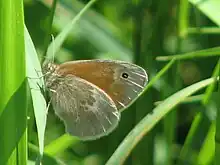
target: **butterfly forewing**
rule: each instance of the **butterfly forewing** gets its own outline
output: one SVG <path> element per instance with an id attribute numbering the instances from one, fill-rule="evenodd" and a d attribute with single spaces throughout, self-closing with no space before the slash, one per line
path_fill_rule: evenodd
<path id="1" fill-rule="evenodd" d="M 118 61 L 104 60 L 84 60 L 82 61 L 73 61 L 64 63 L 59 66 L 58 73 L 62 75 L 72 74 L 94 84 L 98 87 L 105 91 L 112 99 L 116 105 L 119 110 L 127 107 L 140 93 L 146 85 L 148 80 L 147 74 L 144 69 L 136 65 L 130 63 Z"/>
<path id="2" fill-rule="evenodd" d="M 122 109 L 126 108 L 130 104 L 137 98 L 146 85 L 148 80 L 147 79 L 147 75 L 145 71 L 145 70 L 138 66 L 133 64 L 123 62 L 122 61 L 116 69 L 115 67 L 114 76 L 114 82 L 111 86 L 110 91 L 111 89 L 112 93 L 111 95 L 116 104 L 118 108 L 118 109 Z"/>
<path id="3" fill-rule="evenodd" d="M 65 76 L 60 76 L 56 80 L 56 87 L 51 87 L 54 89 L 49 93 L 51 93 L 52 103 L 56 114 L 64 121 L 67 132 L 74 136 L 76 136 L 83 140 L 93 140 L 108 134 L 116 127 L 118 123 L 120 118 L 120 114 L 111 98 L 103 91 L 94 85 L 87 81 L 73 75 L 69 75 Z"/>

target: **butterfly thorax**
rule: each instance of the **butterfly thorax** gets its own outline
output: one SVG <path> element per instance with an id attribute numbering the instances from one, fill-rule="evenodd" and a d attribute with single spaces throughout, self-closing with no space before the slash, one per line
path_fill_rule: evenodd
<path id="1" fill-rule="evenodd" d="M 58 83 L 60 75 L 57 72 L 57 71 L 59 67 L 59 66 L 53 63 L 49 63 L 51 62 L 44 64 L 43 67 L 43 74 L 46 76 L 44 76 L 46 87 L 49 89 L 56 90 L 56 88 L 58 87 L 59 81 Z"/>

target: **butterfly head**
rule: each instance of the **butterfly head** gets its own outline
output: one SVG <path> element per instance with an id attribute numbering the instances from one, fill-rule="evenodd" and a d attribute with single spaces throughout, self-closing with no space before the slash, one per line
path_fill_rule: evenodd
<path id="1" fill-rule="evenodd" d="M 45 63 L 44 63 L 42 68 L 43 74 L 48 75 L 46 74 L 50 74 L 54 72 L 55 72 L 55 71 L 57 67 L 57 65 L 53 63 L 49 62 Z"/>

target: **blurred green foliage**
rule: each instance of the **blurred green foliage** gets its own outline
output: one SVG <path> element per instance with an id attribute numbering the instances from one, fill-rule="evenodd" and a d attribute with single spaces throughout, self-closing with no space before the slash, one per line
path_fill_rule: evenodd
<path id="1" fill-rule="evenodd" d="M 214 21 L 212 11 L 204 7 L 201 9 L 198 4 L 190 3 L 186 0 L 174 1 L 167 0 L 161 1 L 142 0 L 136 1 L 98 0 L 91 10 L 87 12 L 73 29 L 72 32 L 57 55 L 56 62 L 60 63 L 69 60 L 102 58 L 100 59 L 116 59 L 135 62 L 146 69 L 149 76 L 150 80 L 155 76 L 166 63 L 164 62 L 156 61 L 156 57 L 183 53 L 218 46 L 220 40 L 219 33 L 212 34 L 212 31 L 204 31 L 204 27 L 211 27 L 217 29 L 219 24 Z M 211 77 L 219 57 L 206 57 L 208 58 L 184 60 L 176 62 L 174 66 L 159 80 L 134 104 L 128 109 L 123 112 L 119 127 L 110 135 L 99 140 L 91 142 L 80 142 L 75 140 L 70 137 L 64 137 L 57 145 L 58 150 L 53 155 L 45 156 L 45 164 L 56 164 L 52 161 L 57 161 L 57 164 L 69 164 L 102 165 L 106 162 L 132 128 L 148 113 L 150 113 L 155 106 L 155 102 L 166 99 L 167 97 L 185 87 L 202 80 Z M 218 97 L 214 93 L 209 99 L 208 104 L 200 104 L 201 100 L 180 105 L 174 110 L 149 133 L 146 136 L 137 146 L 127 160 L 125 164 L 153 165 L 194 164 L 200 163 L 212 164 L 214 157 L 210 161 L 201 163 L 200 154 L 210 127 L 216 115 Z M 52 0 L 41 0 L 37 1 L 25 0 L 25 22 L 36 48 L 41 55 L 43 54 L 47 35 L 48 21 Z M 60 0 L 57 5 L 51 34 L 56 35 L 80 10 L 88 1 L 86 0 L 77 1 L 73 0 Z M 54 142 L 65 133 L 63 123 L 55 116 L 51 107 L 48 115 L 45 139 L 45 146 L 49 145 Z M 31 145 L 38 145 L 35 125 L 32 122 L 33 127 L 29 128 L 29 147 L 30 151 L 29 158 L 35 161 L 37 149 Z M 198 132 L 192 135 L 193 139 L 186 150 L 182 150 L 189 138 L 188 131 L 192 129 L 191 124 L 196 127 L 194 123 L 198 115 L 202 115 L 202 128 L 195 130 Z M 207 3 L 212 6 L 214 11 L 215 5 L 212 0 L 206 0 L 202 3 Z M 60 146 L 68 144 L 67 148 L 58 147 L 59 143 Z M 204 90 L 196 94 L 204 94 Z M 208 152 L 214 152 L 211 148 Z"/>

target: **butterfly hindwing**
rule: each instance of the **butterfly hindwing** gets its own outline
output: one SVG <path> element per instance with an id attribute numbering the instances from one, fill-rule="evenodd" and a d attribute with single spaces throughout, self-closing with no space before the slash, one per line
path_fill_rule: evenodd
<path id="1" fill-rule="evenodd" d="M 69 75 L 65 76 L 61 76 L 56 79 L 56 87 L 51 87 L 54 89 L 49 93 L 51 94 L 52 104 L 54 108 L 55 112 L 60 118 L 60 119 L 64 121 L 67 132 L 74 136 L 76 136 L 83 140 L 93 140 L 101 137 L 110 133 L 118 124 L 120 118 L 120 114 L 117 109 L 112 99 L 103 91 L 96 86 L 89 82 L 73 75 Z"/>

